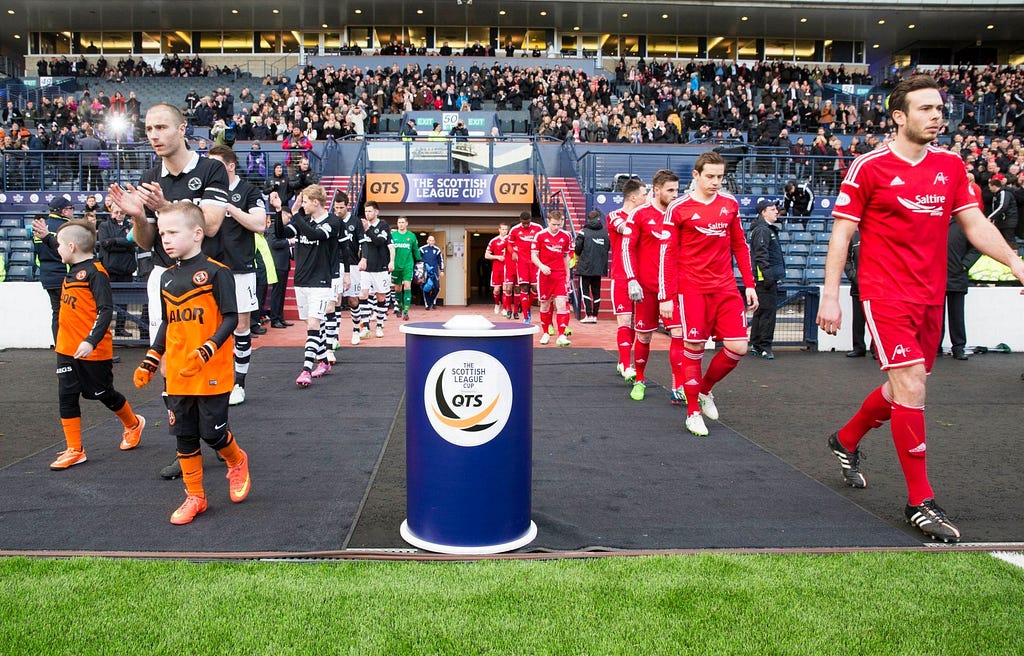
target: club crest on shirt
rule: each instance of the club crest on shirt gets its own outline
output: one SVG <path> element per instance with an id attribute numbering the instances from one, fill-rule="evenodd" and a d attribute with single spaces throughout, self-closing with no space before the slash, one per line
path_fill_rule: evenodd
<path id="1" fill-rule="evenodd" d="M 75 274 L 75 278 L 76 280 L 81 281 L 85 280 L 87 276 L 87 272 L 84 270 L 80 270 Z"/>
<path id="2" fill-rule="evenodd" d="M 197 177 L 193 177 L 188 180 L 187 187 L 192 191 L 197 191 L 202 188 L 203 184 L 201 179 Z"/>
<path id="3" fill-rule="evenodd" d="M 192 278 L 192 282 L 197 285 L 203 285 L 207 283 L 209 279 L 209 274 L 205 271 L 202 270 L 195 273 Z"/>

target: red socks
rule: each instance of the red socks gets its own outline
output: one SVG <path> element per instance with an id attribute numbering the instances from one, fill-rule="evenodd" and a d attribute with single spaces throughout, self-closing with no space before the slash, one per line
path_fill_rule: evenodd
<path id="1" fill-rule="evenodd" d="M 672 375 L 672 390 L 677 389 L 683 385 L 684 377 L 684 363 L 685 359 L 684 352 L 684 341 L 680 336 L 679 338 L 673 337 L 670 341 L 669 357 Z"/>
<path id="2" fill-rule="evenodd" d="M 713 358 L 704 375 L 703 382 L 701 386 L 701 393 L 707 394 L 713 387 L 716 384 L 726 376 L 738 365 L 739 361 L 743 356 L 735 353 L 726 348 L 722 348 Z"/>
<path id="3" fill-rule="evenodd" d="M 619 326 L 616 333 L 617 345 L 619 357 L 619 363 L 625 368 L 631 366 L 631 359 L 635 335 L 633 328 L 627 325 L 623 326 Z"/>
<path id="4" fill-rule="evenodd" d="M 891 430 L 896 451 L 906 480 L 908 491 L 908 503 L 913 506 L 919 505 L 926 499 L 935 497 L 928 479 L 926 469 L 926 428 L 924 414 L 924 408 L 904 406 L 894 402 L 891 407 Z"/>
<path id="5" fill-rule="evenodd" d="M 700 411 L 698 397 L 702 384 L 702 366 L 703 350 L 696 350 L 686 346 L 684 341 L 683 364 L 683 386 L 687 400 L 687 415 Z"/>
<path id="6" fill-rule="evenodd" d="M 865 399 L 857 413 L 837 433 L 838 438 L 843 447 L 850 451 L 855 451 L 859 443 L 869 430 L 880 427 L 886 421 L 890 419 L 893 409 L 893 401 L 884 394 L 884 384 L 871 392 Z"/>
<path id="7" fill-rule="evenodd" d="M 645 382 L 645 371 L 650 351 L 650 344 L 642 341 L 638 339 L 634 345 L 634 363 L 636 374 L 636 382 Z"/>

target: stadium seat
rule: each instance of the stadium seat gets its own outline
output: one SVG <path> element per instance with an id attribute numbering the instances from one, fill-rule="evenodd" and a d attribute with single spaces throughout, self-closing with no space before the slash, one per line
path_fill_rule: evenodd
<path id="1" fill-rule="evenodd" d="M 790 243 L 792 240 L 791 233 L 784 231 L 780 231 L 778 235 L 778 240 L 779 238 L 780 243 L 785 244 Z"/>
<path id="2" fill-rule="evenodd" d="M 827 244 L 829 241 L 831 236 L 831 232 L 825 231 L 821 232 L 817 232 L 811 233 L 814 237 L 814 242 L 821 244 Z"/>
<path id="3" fill-rule="evenodd" d="M 784 260 L 785 266 L 787 270 L 792 269 L 801 269 L 805 268 L 807 264 L 807 260 L 806 256 L 800 255 L 785 255 Z"/>
<path id="4" fill-rule="evenodd" d="M 9 254 L 8 260 L 10 265 L 25 265 L 32 266 L 35 261 L 35 254 L 31 252 L 19 251 L 14 251 Z"/>
<path id="5" fill-rule="evenodd" d="M 816 243 L 811 245 L 810 250 L 810 255 L 826 255 L 828 250 L 828 243 Z"/>
<path id="6" fill-rule="evenodd" d="M 810 268 L 825 268 L 826 258 L 824 255 L 812 255 L 807 258 L 807 266 Z"/>
<path id="7" fill-rule="evenodd" d="M 799 232 L 793 233 L 793 241 L 797 243 L 810 244 L 814 243 L 815 239 L 813 233 L 806 231 Z"/>
<path id="8" fill-rule="evenodd" d="M 809 255 L 809 245 L 797 243 L 785 244 L 784 249 L 784 255 L 802 255 L 806 256 Z"/>
<path id="9" fill-rule="evenodd" d="M 10 249 L 12 252 L 21 251 L 30 252 L 30 253 L 34 252 L 34 244 L 31 240 L 23 239 L 17 239 L 15 240 L 10 240 Z"/>
<path id="10" fill-rule="evenodd" d="M 31 281 L 35 280 L 32 266 L 22 265 L 13 265 L 8 268 L 6 278 L 7 281 Z"/>
<path id="11" fill-rule="evenodd" d="M 805 271 L 804 280 L 804 284 L 811 285 L 819 285 L 824 283 L 825 276 L 825 272 L 823 268 L 807 268 Z"/>
<path id="12" fill-rule="evenodd" d="M 5 257 L 11 250 L 9 241 L 5 239 L 0 239 L 0 251 Z"/>
<path id="13" fill-rule="evenodd" d="M 33 237 L 31 228 L 19 227 L 15 228 L 7 228 L 7 239 L 12 241 L 21 240 L 26 240 L 31 241 Z"/>
<path id="14" fill-rule="evenodd" d="M 24 228 L 21 218 L 9 217 L 10 216 L 0 219 L 0 227 L 5 229 L 10 228 Z"/>
<path id="15" fill-rule="evenodd" d="M 784 284 L 791 285 L 798 285 L 803 284 L 804 274 L 803 270 L 793 269 L 787 269 Z"/>
<path id="16" fill-rule="evenodd" d="M 806 227 L 806 231 L 811 232 L 823 232 L 827 230 L 826 223 L 823 221 L 813 220 L 807 222 Z"/>

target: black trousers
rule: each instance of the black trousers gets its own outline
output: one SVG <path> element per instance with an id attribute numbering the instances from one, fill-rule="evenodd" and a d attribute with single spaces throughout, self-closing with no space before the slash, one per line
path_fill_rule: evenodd
<path id="1" fill-rule="evenodd" d="M 602 276 L 580 276 L 580 280 L 582 293 L 582 301 L 584 305 L 584 312 L 586 316 L 597 317 L 600 310 L 601 295 L 601 284 Z"/>
<path id="2" fill-rule="evenodd" d="M 965 307 L 965 300 L 966 292 L 946 292 L 946 316 L 943 323 L 948 322 L 951 345 L 951 352 L 956 353 L 964 353 L 966 346 Z"/>
<path id="3" fill-rule="evenodd" d="M 751 321 L 750 342 L 753 348 L 760 350 L 770 349 L 773 343 L 776 321 L 776 312 L 778 304 L 779 288 L 777 283 L 766 285 L 760 282 L 755 285 L 758 302 L 758 308 L 754 313 Z"/>
<path id="4" fill-rule="evenodd" d="M 284 321 L 283 315 L 285 300 L 285 295 L 287 284 L 289 269 L 277 269 L 278 282 L 271 286 L 269 312 L 272 321 Z"/>
<path id="5" fill-rule="evenodd" d="M 865 338 L 866 319 L 861 301 L 858 295 L 851 295 L 852 305 L 851 317 L 852 335 L 852 350 L 861 353 L 866 353 L 867 350 Z"/>
<path id="6" fill-rule="evenodd" d="M 46 291 L 50 299 L 51 311 L 51 325 L 54 344 L 55 346 L 58 330 L 62 288 L 47 288 Z"/>

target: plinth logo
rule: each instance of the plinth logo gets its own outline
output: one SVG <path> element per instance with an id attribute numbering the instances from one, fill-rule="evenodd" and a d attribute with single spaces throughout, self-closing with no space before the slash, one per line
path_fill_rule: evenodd
<path id="1" fill-rule="evenodd" d="M 511 380 L 505 367 L 491 355 L 478 351 L 466 350 L 448 354 L 436 362 L 427 375 L 424 390 L 424 404 L 426 413 L 433 428 L 443 439 L 457 446 L 470 447 L 482 445 L 497 436 L 505 426 L 511 413 L 513 398 Z"/>

